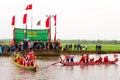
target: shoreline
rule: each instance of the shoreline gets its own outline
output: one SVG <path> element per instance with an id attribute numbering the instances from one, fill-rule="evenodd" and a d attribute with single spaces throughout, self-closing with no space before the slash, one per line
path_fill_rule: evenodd
<path id="1" fill-rule="evenodd" d="M 65 53 L 72 54 L 72 53 L 79 54 L 107 54 L 120 53 L 120 51 L 102 51 L 104 50 L 98 51 L 94 51 L 90 50 L 92 51 L 62 51 L 63 54 L 67 54 Z"/>
<path id="2" fill-rule="evenodd" d="M 66 54 L 111 54 L 118 53 L 116 54 L 120 53 L 120 51 L 101 51 L 103 50 L 99 51 L 91 51 L 93 50 L 89 51 L 59 51 L 59 52 L 55 50 L 34 50 L 35 56 L 58 56 Z M 12 53 L 0 53 L 0 56 L 11 56 Z"/>

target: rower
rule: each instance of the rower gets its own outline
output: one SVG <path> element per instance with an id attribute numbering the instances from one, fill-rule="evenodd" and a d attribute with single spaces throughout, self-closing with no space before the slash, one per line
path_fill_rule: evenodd
<path id="1" fill-rule="evenodd" d="M 67 54 L 65 57 L 66 62 L 69 62 L 70 56 Z"/>
<path id="2" fill-rule="evenodd" d="M 85 62 L 85 56 L 82 54 L 81 58 L 79 62 Z"/>
<path id="3" fill-rule="evenodd" d="M 85 59 L 85 60 L 88 64 L 89 60 L 89 54 L 86 54 Z"/>
<path id="4" fill-rule="evenodd" d="M 102 62 L 102 57 L 100 56 L 98 60 L 94 61 L 97 62 Z"/>
<path id="5" fill-rule="evenodd" d="M 20 56 L 20 52 L 18 52 L 15 57 L 15 62 L 17 62 L 19 60 Z"/>
<path id="6" fill-rule="evenodd" d="M 94 58 L 90 58 L 89 61 L 93 63 L 94 63 Z"/>
<path id="7" fill-rule="evenodd" d="M 70 56 L 70 62 L 74 62 L 74 55 L 72 53 Z"/>
<path id="8" fill-rule="evenodd" d="M 108 56 L 105 56 L 104 58 L 104 62 L 108 62 L 109 61 Z"/>

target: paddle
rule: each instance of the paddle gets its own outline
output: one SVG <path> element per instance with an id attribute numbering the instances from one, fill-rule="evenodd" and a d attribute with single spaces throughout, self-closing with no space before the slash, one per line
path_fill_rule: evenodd
<path id="1" fill-rule="evenodd" d="M 60 61 L 58 62 L 56 62 L 49 65 L 44 66 L 43 68 L 45 68 L 49 67 L 58 63 L 60 63 Z"/>
<path id="2" fill-rule="evenodd" d="M 53 63 L 44 67 L 42 68 L 44 68 L 54 65 L 58 63 L 60 63 L 61 60 L 62 61 L 65 61 L 65 59 L 63 60 L 62 59 L 60 56 L 60 62 L 59 60 L 58 62 Z"/>
<path id="3" fill-rule="evenodd" d="M 54 65 L 58 63 L 60 63 L 60 61 L 53 63 L 48 66 Z"/>
<path id="4" fill-rule="evenodd" d="M 49 65 L 49 66 L 54 65 L 58 63 L 61 63 L 59 62 L 61 61 L 65 61 L 65 59 L 63 60 L 61 59 L 63 58 L 59 57 L 60 59 L 60 61 L 56 62 Z"/>

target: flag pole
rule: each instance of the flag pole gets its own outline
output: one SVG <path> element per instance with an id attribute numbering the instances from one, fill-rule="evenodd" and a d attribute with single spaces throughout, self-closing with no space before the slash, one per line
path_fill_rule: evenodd
<path id="1" fill-rule="evenodd" d="M 33 26 L 33 9 L 30 11 L 32 11 L 31 14 L 31 32 L 33 36 L 32 30 Z M 32 35 L 31 39 L 32 41 L 32 37 L 33 37 Z"/>
<path id="2" fill-rule="evenodd" d="M 33 11 L 32 9 L 31 16 L 31 29 L 32 31 L 33 23 Z"/>
<path id="3" fill-rule="evenodd" d="M 14 24 L 13 35 L 13 40 L 11 40 L 15 42 L 15 34 L 14 36 L 15 32 L 15 26 Z"/>
<path id="4" fill-rule="evenodd" d="M 48 16 L 49 20 L 49 33 L 48 31 L 49 35 L 48 46 L 50 46 L 51 40 L 51 15 Z M 49 48 L 48 47 L 48 49 L 49 49 Z"/>
<path id="5" fill-rule="evenodd" d="M 56 29 L 56 25 L 55 28 L 55 42 L 56 40 L 56 32 L 57 34 Z"/>
<path id="6" fill-rule="evenodd" d="M 27 22 L 26 24 L 27 20 L 27 14 L 24 14 L 23 19 L 23 26 L 25 26 L 24 33 L 24 38 L 27 38 Z"/>
<path id="7" fill-rule="evenodd" d="M 51 42 L 51 15 L 49 15 L 50 18 L 49 21 L 50 19 L 49 24 L 50 25 L 49 28 L 50 32 L 49 37 L 50 35 L 49 42 Z"/>
<path id="8" fill-rule="evenodd" d="M 57 33 L 56 22 L 56 15 L 54 15 L 55 25 L 54 23 L 55 29 L 55 42 L 57 37 Z"/>
<path id="9" fill-rule="evenodd" d="M 41 20 L 40 20 L 37 22 L 37 26 L 40 26 L 40 39 L 41 37 L 41 22 L 40 24 Z"/>
<path id="10" fill-rule="evenodd" d="M 15 25 L 15 14 L 12 18 L 12 22 L 11 25 L 14 26 L 13 31 L 13 36 L 12 41 L 14 41 L 14 37 Z"/>
<path id="11" fill-rule="evenodd" d="M 33 10 L 30 9 L 32 9 L 32 4 L 29 5 L 28 4 L 25 10 L 31 10 L 31 33 L 32 33 L 33 20 Z M 27 28 L 27 25 L 26 26 Z M 26 37 L 27 37 L 27 36 L 26 35 Z"/>
<path id="12" fill-rule="evenodd" d="M 25 39 L 27 39 L 27 24 L 25 24 Z"/>
<path id="13" fill-rule="evenodd" d="M 51 15 L 47 15 L 48 19 L 49 17 L 49 22 L 48 35 L 48 41 L 51 42 L 51 18 L 52 16 Z"/>

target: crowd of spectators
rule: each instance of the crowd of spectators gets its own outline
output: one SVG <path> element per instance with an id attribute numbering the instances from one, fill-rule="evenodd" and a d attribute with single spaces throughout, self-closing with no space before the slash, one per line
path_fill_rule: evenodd
<path id="1" fill-rule="evenodd" d="M 30 49 L 30 50 L 33 49 L 34 50 L 35 49 L 42 50 L 46 50 L 53 49 L 59 51 L 61 49 L 61 45 L 59 41 L 53 42 L 47 42 L 35 41 L 31 41 L 27 40 L 29 41 L 25 40 L 19 43 L 13 43 L 9 46 L 5 45 L 1 44 L 3 45 L 0 45 L 0 49 L 1 48 L 3 53 L 6 53 L 18 51 L 22 53 L 24 49 L 25 50 Z"/>
<path id="2" fill-rule="evenodd" d="M 18 51 L 22 53 L 23 53 L 23 51 L 27 49 L 30 49 L 37 50 L 35 49 L 40 50 L 50 50 L 54 49 L 52 50 L 63 51 L 80 51 L 84 50 L 87 51 L 88 49 L 88 45 L 87 44 L 82 46 L 81 44 L 71 44 L 73 43 L 69 44 L 65 44 L 64 46 L 61 46 L 61 43 L 59 41 L 53 42 L 48 42 L 34 41 L 25 40 L 19 43 L 15 43 L 10 45 L 11 46 L 5 45 L 1 44 L 3 45 L 0 44 L 0 50 L 1 48 L 0 53 L 2 52 L 3 53 L 7 53 L 11 52 Z M 101 44 L 96 44 L 96 50 L 98 50 L 96 51 L 101 50 L 102 46 Z"/>
<path id="3" fill-rule="evenodd" d="M 86 50 L 87 52 L 88 46 L 88 45 L 83 46 L 80 44 L 65 44 L 64 49 L 63 47 L 63 51 L 69 50 L 70 51 L 75 50 L 73 51 L 77 51 Z"/>

